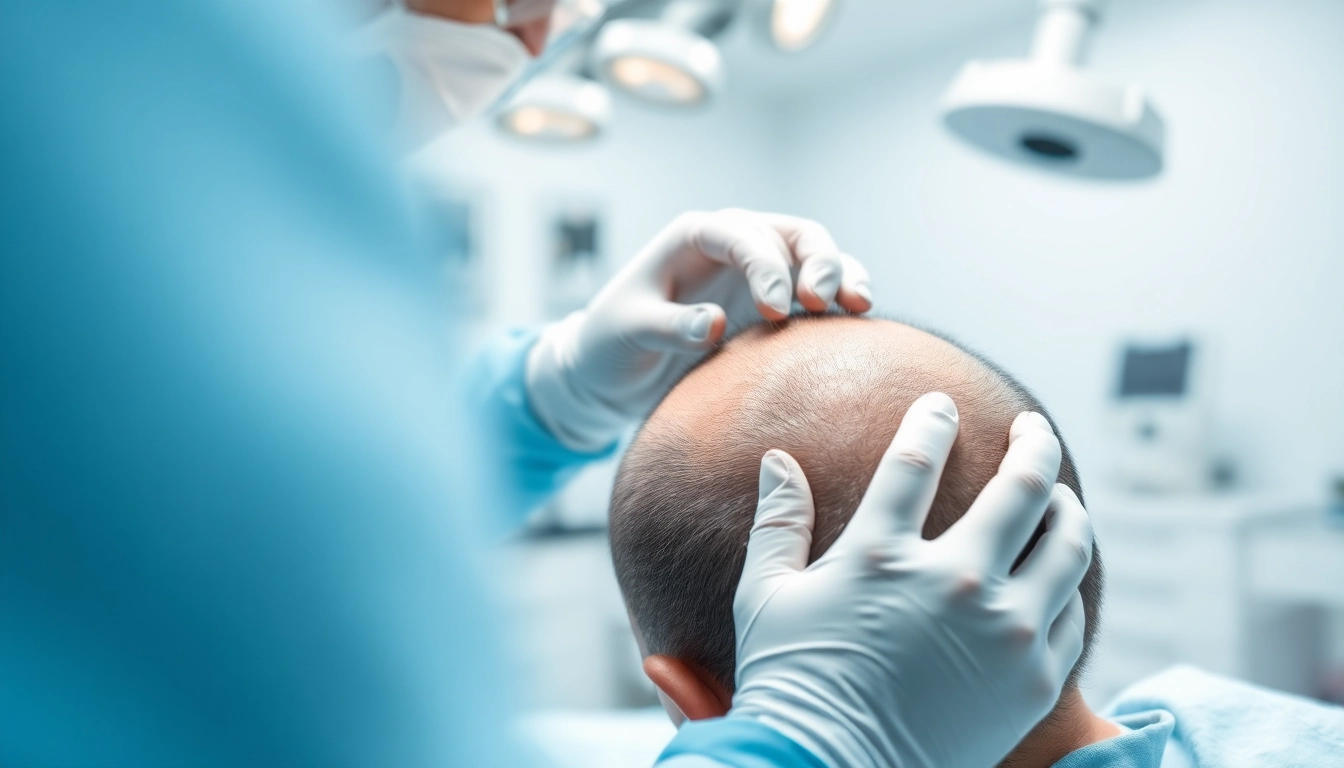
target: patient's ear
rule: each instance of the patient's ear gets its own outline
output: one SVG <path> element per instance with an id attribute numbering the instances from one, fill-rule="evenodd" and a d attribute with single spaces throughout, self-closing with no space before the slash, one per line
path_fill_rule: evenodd
<path id="1" fill-rule="evenodd" d="M 702 720 L 726 715 L 731 705 L 731 695 L 719 681 L 696 665 L 671 656 L 661 655 L 650 655 L 644 659 L 643 666 L 646 675 L 666 698 L 689 720 Z"/>

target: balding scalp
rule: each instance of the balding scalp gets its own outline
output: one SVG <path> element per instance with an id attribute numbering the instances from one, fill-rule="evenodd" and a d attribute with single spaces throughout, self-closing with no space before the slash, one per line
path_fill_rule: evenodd
<path id="1" fill-rule="evenodd" d="M 783 449 L 797 460 L 810 481 L 817 513 L 811 556 L 814 560 L 830 547 L 854 513 L 907 408 L 926 391 L 942 391 L 954 398 L 960 413 L 960 429 L 924 530 L 925 538 L 937 537 L 961 517 L 996 471 L 1006 451 L 1010 424 L 1022 410 L 1046 411 L 1029 391 L 992 363 L 945 338 L 893 321 L 830 316 L 756 326 L 740 334 L 685 377 L 648 419 L 621 463 L 611 505 L 611 548 L 618 580 L 649 653 L 673 655 L 696 664 L 732 691 L 735 666 L 732 603 L 755 510 L 760 459 L 769 449 Z M 1086 645 L 1091 647 L 1098 625 L 1102 578 L 1100 557 L 1096 555 L 1081 587 L 1087 612 Z M 1059 480 L 1083 498 L 1076 469 L 1065 447 Z"/>

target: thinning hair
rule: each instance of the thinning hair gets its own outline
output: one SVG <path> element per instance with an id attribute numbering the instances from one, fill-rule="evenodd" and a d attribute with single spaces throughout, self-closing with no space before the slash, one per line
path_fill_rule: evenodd
<path id="1" fill-rule="evenodd" d="M 949 393 L 960 411 L 960 428 L 922 535 L 931 540 L 961 518 L 995 472 L 1006 451 L 1010 424 L 1021 411 L 1033 410 L 1055 423 L 1038 399 L 1022 384 L 986 358 L 941 335 L 882 320 L 827 316 L 756 326 L 737 336 L 685 377 L 646 421 L 621 463 L 613 492 L 610 521 L 610 543 L 617 579 L 648 653 L 674 656 L 698 666 L 730 691 L 734 690 L 735 638 L 732 605 L 756 508 L 760 459 L 770 449 L 784 449 L 797 460 L 809 479 L 817 511 L 811 557 L 813 561 L 831 546 L 855 511 L 903 415 L 915 399 L 930 390 Z M 1095 553 L 1081 587 L 1086 613 L 1084 652 L 1068 683 L 1075 686 L 1098 631 L 1103 578 L 1100 554 Z M 1061 436 L 1062 462 L 1058 480 L 1084 499 L 1077 468 Z M 1041 525 L 1022 554 L 1024 558 L 1044 530 Z"/>

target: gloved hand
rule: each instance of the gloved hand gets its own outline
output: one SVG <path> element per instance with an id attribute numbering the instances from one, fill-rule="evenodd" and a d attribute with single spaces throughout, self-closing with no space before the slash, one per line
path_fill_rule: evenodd
<path id="1" fill-rule="evenodd" d="M 1042 415 L 1023 412 L 1011 427 L 1009 448 L 999 470 L 964 517 L 934 541 L 923 540 L 921 531 L 958 428 L 957 408 L 946 394 L 932 393 L 921 397 L 907 412 L 854 517 L 834 545 L 810 567 L 807 563 L 814 512 L 809 484 L 798 464 L 783 451 L 769 451 L 762 460 L 759 503 L 734 608 L 737 637 L 737 685 L 730 717 L 750 717 L 770 725 L 835 767 L 994 766 L 1052 709 L 1083 646 L 1084 611 L 1078 587 L 1090 561 L 1092 536 L 1088 515 L 1072 492 L 1056 482 L 1061 452 L 1057 438 Z M 1012 575 L 1009 570 L 1045 513 L 1048 528 L 1024 563 Z"/>
<path id="2" fill-rule="evenodd" d="M 840 252 L 827 230 L 816 222 L 796 217 L 732 209 L 711 213 L 686 213 L 672 222 L 601 290 L 588 306 L 545 330 L 530 354 L 525 375 L 529 401 L 540 421 L 570 449 L 595 451 L 613 442 L 629 425 L 649 412 L 674 383 L 731 329 L 763 318 L 778 320 L 788 317 L 795 294 L 805 310 L 823 313 L 833 301 L 851 312 L 865 312 L 873 306 L 866 270 L 853 258 Z"/>

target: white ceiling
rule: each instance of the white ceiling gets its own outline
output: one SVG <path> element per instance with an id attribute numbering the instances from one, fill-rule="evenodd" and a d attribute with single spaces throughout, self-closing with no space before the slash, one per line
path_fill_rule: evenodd
<path id="1" fill-rule="evenodd" d="M 772 51 L 763 37 L 743 17 L 719 39 L 733 88 L 766 95 L 778 95 L 819 88 L 871 70 L 874 66 L 908 57 L 925 50 L 1005 24 L 1029 25 L 1037 6 L 1036 0 L 839 0 L 842 4 L 833 25 L 812 49 L 796 55 L 782 55 Z M 1024 53 L 1030 40 L 1024 38 L 1022 44 Z"/>

